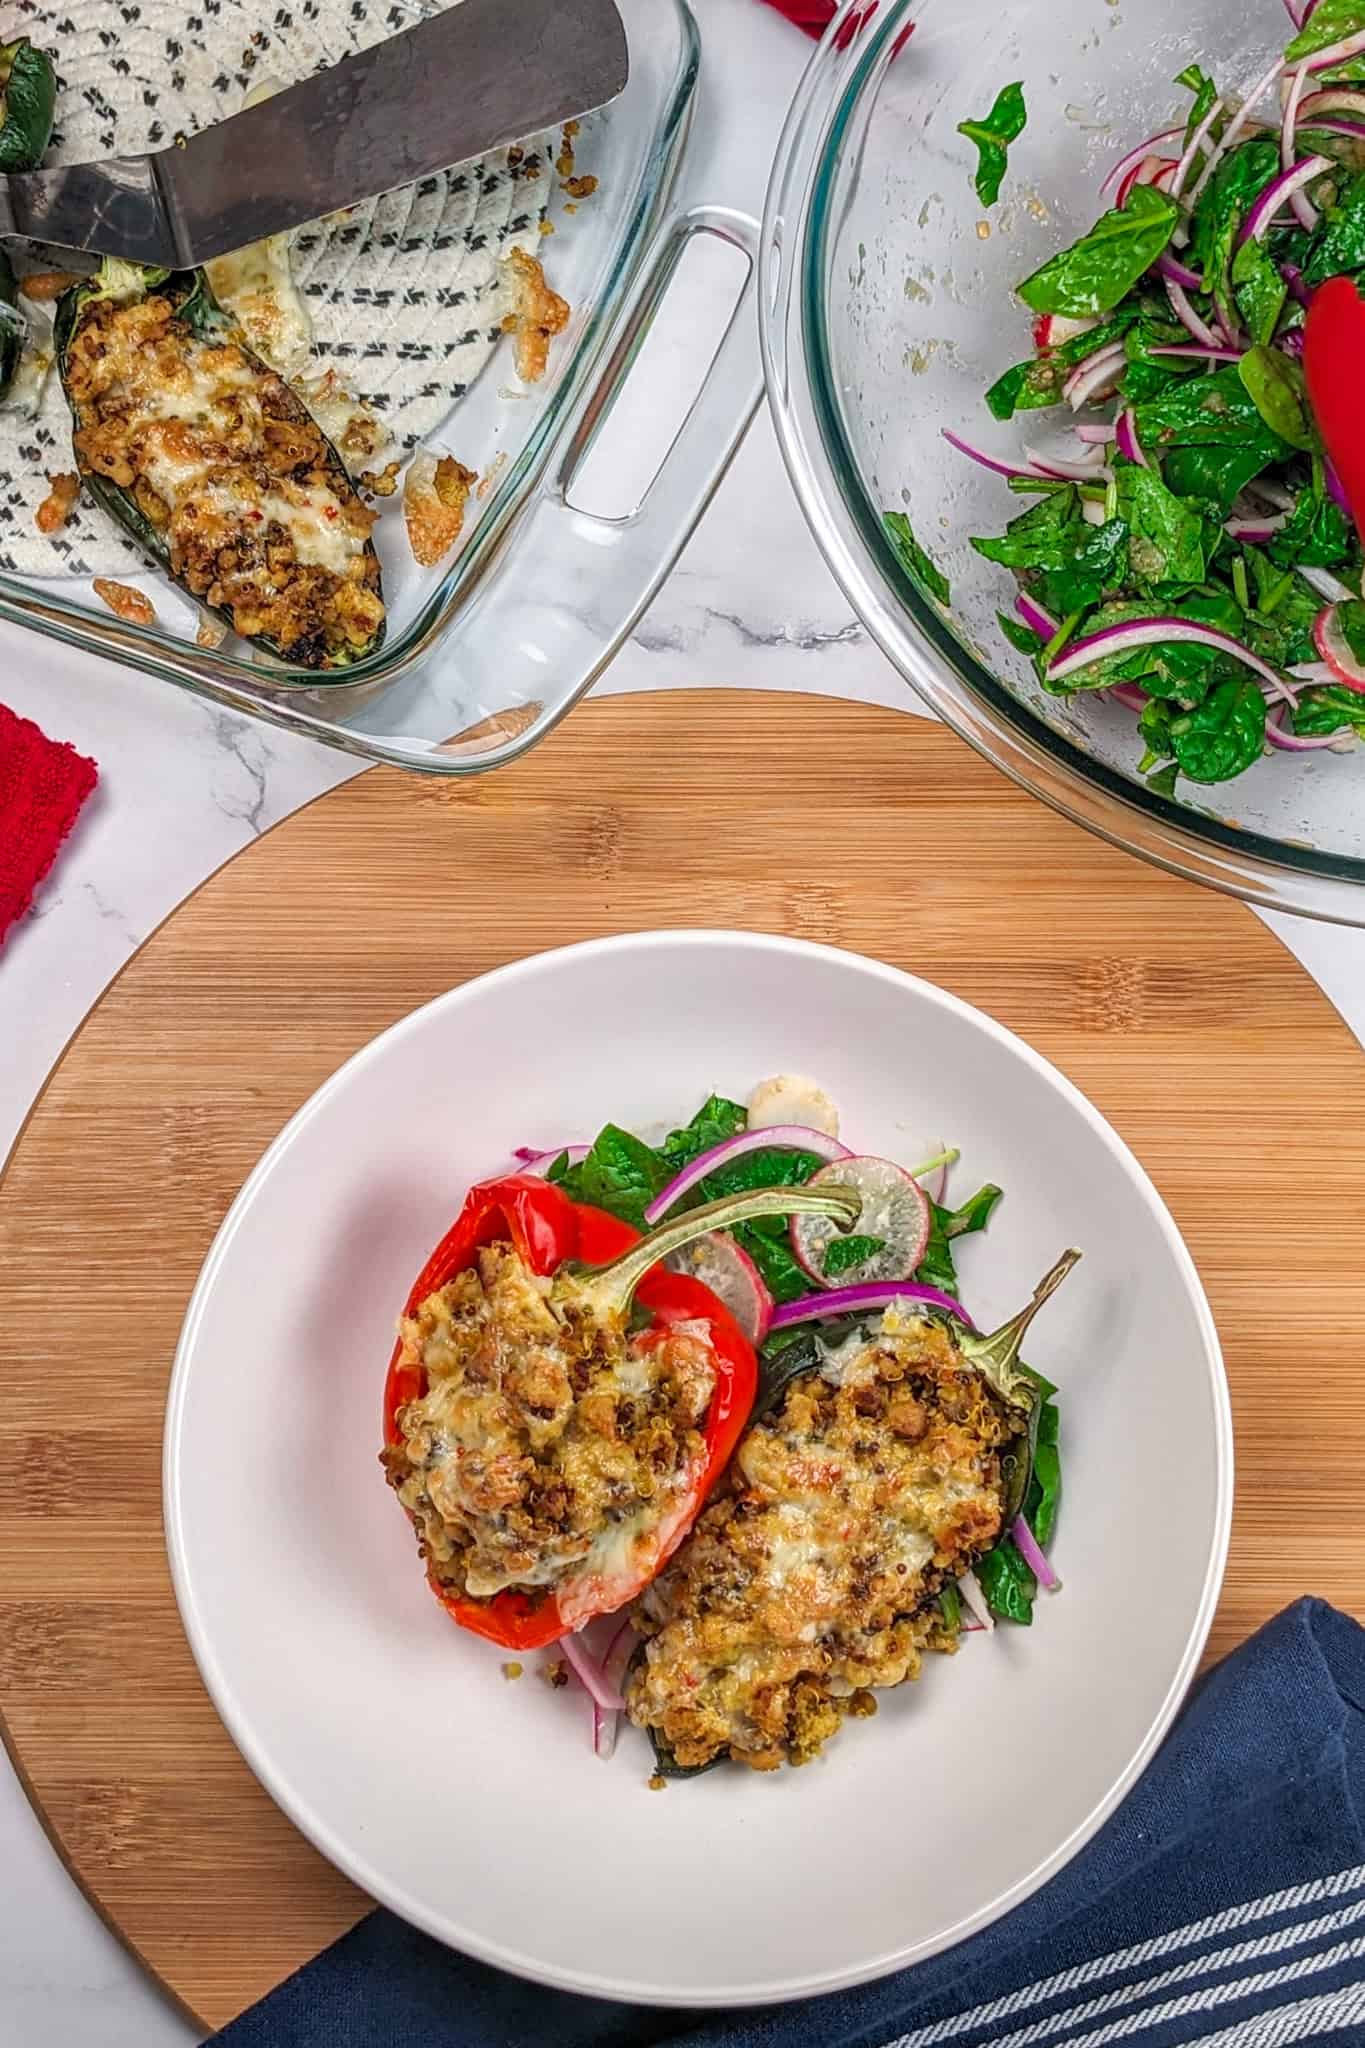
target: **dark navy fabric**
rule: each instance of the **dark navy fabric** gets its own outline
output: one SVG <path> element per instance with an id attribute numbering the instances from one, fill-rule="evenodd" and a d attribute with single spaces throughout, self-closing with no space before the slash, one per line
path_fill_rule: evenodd
<path id="1" fill-rule="evenodd" d="M 1278 1617 L 1203 1680 L 1144 1778 L 1099 1835 L 1053 1882 L 997 1925 L 944 1955 L 875 1984 L 804 2003 L 721 2015 L 626 2007 L 543 1990 L 453 1953 L 380 1911 L 215 2038 L 225 2048 L 620 2048 L 671 2042 L 694 2048 L 1052 2048 L 1286 2048 L 1299 2041 L 1365 2044 L 1365 1630 L 1322 1602 L 1304 1599 Z"/>

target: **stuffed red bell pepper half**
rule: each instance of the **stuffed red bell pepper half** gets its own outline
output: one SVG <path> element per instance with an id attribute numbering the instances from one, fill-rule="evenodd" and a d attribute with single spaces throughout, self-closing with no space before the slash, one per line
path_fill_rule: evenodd
<path id="1" fill-rule="evenodd" d="M 642 1238 L 628 1223 L 578 1202 L 538 1175 L 515 1174 L 478 1185 L 411 1289 L 386 1383 L 382 1463 L 415 1528 L 430 1585 L 458 1624 L 511 1650 L 539 1648 L 628 1603 L 649 1583 L 689 1530 L 747 1425 L 759 1382 L 756 1352 L 728 1310 L 701 1281 L 659 1263 L 695 1239 L 757 1216 L 823 1215 L 848 1228 L 858 1217 L 859 1196 L 842 1187 L 759 1189 L 690 1210 Z"/>

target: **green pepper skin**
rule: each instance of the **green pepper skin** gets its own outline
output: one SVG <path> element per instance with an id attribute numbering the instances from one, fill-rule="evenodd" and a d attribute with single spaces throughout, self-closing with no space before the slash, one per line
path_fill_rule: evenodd
<path id="1" fill-rule="evenodd" d="M 26 36 L 0 48 L 0 175 L 35 170 L 48 147 L 53 126 L 57 85 L 53 64 L 47 53 L 35 47 Z"/>
<path id="2" fill-rule="evenodd" d="M 96 276 L 71 287 L 59 301 L 55 317 L 53 341 L 57 370 L 77 428 L 82 423 L 68 386 L 69 352 L 86 306 L 104 297 L 116 296 L 124 300 L 154 292 L 170 301 L 176 318 L 203 342 L 237 345 L 263 380 L 277 377 L 247 346 L 239 326 L 218 303 L 202 271 L 166 272 L 107 262 Z M 221 619 L 231 632 L 235 630 L 230 613 L 208 604 L 173 573 L 166 541 L 145 516 L 132 494 L 83 465 L 77 452 L 77 465 L 89 496 L 197 606 Z M 355 488 L 335 447 L 322 435 L 328 467 L 344 495 L 355 497 Z M 332 673 L 374 655 L 383 644 L 386 629 L 382 623 L 369 643 L 346 659 L 332 661 L 324 672 Z M 292 667 L 303 666 L 297 646 L 291 654 L 263 634 L 249 641 Z M 373 542 L 366 542 L 366 553 L 375 560 Z M 297 401 L 302 416 L 309 417 L 301 399 Z M 139 284 L 130 291 L 128 280 L 135 278 Z"/>
<path id="3" fill-rule="evenodd" d="M 26 324 L 18 308 L 18 291 L 14 272 L 4 248 L 0 244 L 0 402 L 8 395 L 20 362 L 27 335 Z"/>

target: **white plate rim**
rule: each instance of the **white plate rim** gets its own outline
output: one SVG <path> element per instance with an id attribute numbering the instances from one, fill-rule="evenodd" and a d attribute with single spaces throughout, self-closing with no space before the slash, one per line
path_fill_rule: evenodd
<path id="1" fill-rule="evenodd" d="M 728 928 L 655 928 L 578 942 L 521 957 L 457 985 L 413 1010 L 360 1047 L 295 1112 L 256 1162 L 218 1228 L 192 1291 L 174 1356 L 167 1400 L 162 1461 L 163 1522 L 173 1588 L 192 1656 L 215 1709 L 247 1766 L 278 1807 L 320 1853 L 374 1901 L 451 1948 L 518 1976 L 576 1994 L 645 2005 L 721 2009 L 792 2001 L 852 1988 L 930 1959 L 995 1923 L 1057 1875 L 1096 1834 L 1138 1781 L 1174 1721 L 1202 1658 L 1221 1590 L 1230 1542 L 1234 1491 L 1234 1444 L 1230 1395 L 1219 1336 L 1198 1271 L 1165 1202 L 1139 1160 L 1104 1116 L 1059 1069 L 994 1017 L 928 980 L 849 949 L 771 934 Z M 646 1986 L 587 1971 L 563 1970 L 470 1931 L 381 1876 L 299 1797 L 260 1748 L 215 1657 L 197 1606 L 184 1541 L 179 1484 L 181 1423 L 198 1326 L 237 1229 L 276 1160 L 358 1069 L 436 1010 L 456 1007 L 491 985 L 532 978 L 568 956 L 591 959 L 616 952 L 721 943 L 838 963 L 926 999 L 995 1038 L 1058 1090 L 1150 1200 L 1156 1221 L 1190 1293 L 1203 1341 L 1213 1403 L 1217 1487 L 1213 1530 L 1200 1596 L 1184 1652 L 1142 1741 L 1116 1783 L 1062 1843 L 1020 1879 L 948 1928 L 851 1968 L 717 1992 L 690 1980 Z"/>

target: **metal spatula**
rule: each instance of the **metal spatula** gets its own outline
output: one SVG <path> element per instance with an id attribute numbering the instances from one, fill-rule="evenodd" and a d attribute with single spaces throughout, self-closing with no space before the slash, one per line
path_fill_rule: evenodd
<path id="1" fill-rule="evenodd" d="M 0 236 L 11 235 L 166 269 L 188 268 L 418 180 L 601 106 L 621 93 L 629 74 L 627 41 L 614 0 L 461 0 L 444 12 L 172 147 L 146 156 L 75 165 L 0 180 Z"/>

